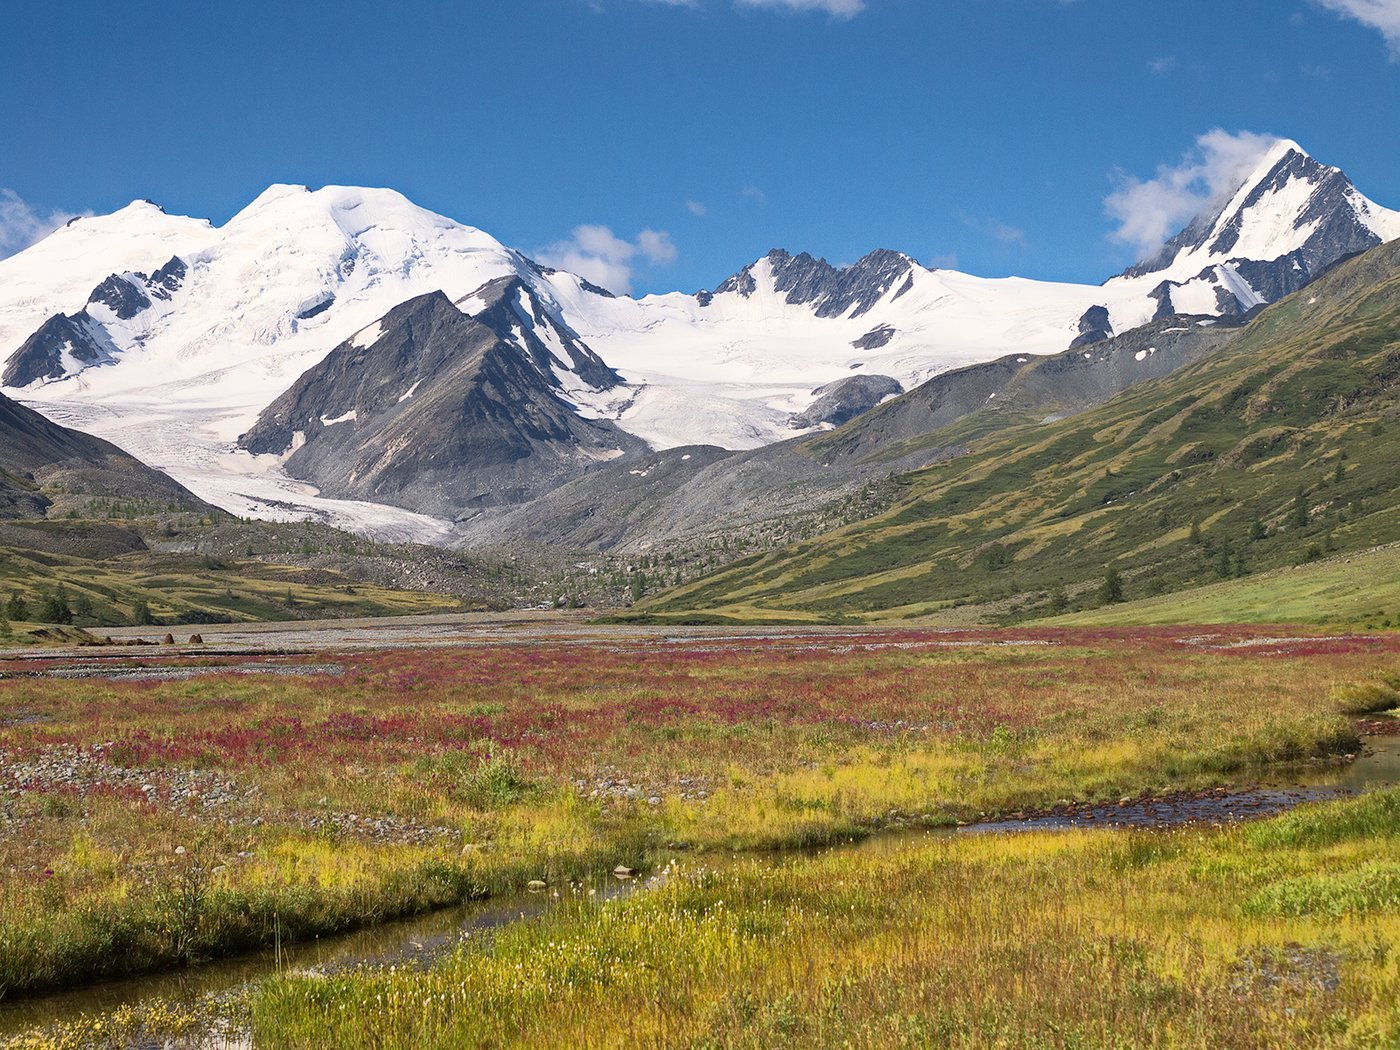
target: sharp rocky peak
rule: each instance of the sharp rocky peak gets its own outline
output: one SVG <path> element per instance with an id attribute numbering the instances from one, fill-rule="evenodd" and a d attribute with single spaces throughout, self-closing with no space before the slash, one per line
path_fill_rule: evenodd
<path id="1" fill-rule="evenodd" d="M 728 279 L 716 289 L 714 295 L 735 294 L 748 298 L 759 290 L 760 271 L 765 268 L 774 292 L 783 295 L 790 305 L 810 305 L 818 317 L 862 316 L 875 306 L 902 278 L 906 282 L 898 294 L 902 294 L 912 282 L 912 272 L 918 264 L 902 253 L 885 249 L 872 251 L 854 264 L 840 268 L 804 252 L 794 255 L 782 249 L 774 249 L 761 259 Z M 702 292 L 701 301 L 706 304 L 714 297 Z"/>
<path id="2" fill-rule="evenodd" d="M 1293 140 L 1279 139 L 1229 197 L 1195 219 L 1151 257 L 1125 271 L 1124 277 L 1139 277 L 1188 266 L 1204 271 L 1210 264 L 1243 259 L 1261 263 L 1289 257 L 1314 274 L 1344 257 L 1375 246 L 1400 230 L 1400 216 L 1377 207 L 1360 194 L 1342 170 L 1320 163 Z M 1174 279 L 1185 279 L 1196 274 L 1172 273 Z"/>

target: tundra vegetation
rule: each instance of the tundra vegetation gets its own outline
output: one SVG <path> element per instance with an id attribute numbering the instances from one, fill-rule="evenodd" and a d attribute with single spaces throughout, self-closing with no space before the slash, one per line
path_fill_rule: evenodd
<path id="1" fill-rule="evenodd" d="M 242 657 L 160 660 L 156 679 L 17 677 L 0 680 L 0 986 L 9 997 L 204 960 L 542 884 L 562 896 L 547 916 L 451 951 L 427 969 L 277 976 L 225 1006 L 264 1045 L 644 1044 L 1381 1045 L 1397 1037 L 1400 800 L 1392 793 L 1320 806 L 1243 829 L 911 839 L 899 848 L 777 858 L 762 851 L 840 843 L 891 828 L 930 829 L 1057 806 L 1298 779 L 1359 749 L 1358 727 L 1399 703 L 1400 636 L 1304 634 L 1282 639 L 1257 628 L 1045 628 L 995 631 L 695 632 L 672 638 L 632 630 L 532 645 L 492 644 L 257 661 L 285 673 L 234 674 Z M 26 1036 L 33 1045 L 121 1042 L 209 1022 L 178 1007 L 158 1004 Z M 677 865 L 657 889 L 603 905 L 568 887 L 621 865 L 647 871 L 673 857 Z M 0 664 L 0 673 L 33 675 L 44 663 Z"/>

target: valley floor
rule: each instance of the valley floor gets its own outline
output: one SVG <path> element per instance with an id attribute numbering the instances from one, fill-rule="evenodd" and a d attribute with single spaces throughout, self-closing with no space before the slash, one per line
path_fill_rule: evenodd
<path id="1" fill-rule="evenodd" d="M 0 657 L 0 990 L 0 1027 L 24 1045 L 123 1045 L 173 1034 L 206 1037 L 217 1022 L 269 1046 L 533 1045 L 561 1038 L 570 1045 L 1386 1045 L 1400 1036 L 1396 942 L 1400 794 L 1344 800 L 1325 789 L 1400 701 L 1400 636 L 1255 628 L 812 629 L 604 627 L 571 618 L 479 617 L 219 628 L 199 650 L 92 659 L 94 650 Z M 297 943 L 483 897 L 510 899 L 530 884 L 548 904 L 541 918 L 435 950 L 427 965 L 268 976 L 213 998 L 176 996 L 45 1016 L 40 992 Z M 821 853 L 819 847 L 895 830 L 922 831 L 1044 813 L 1072 827 L 1084 816 L 1179 809 L 1215 821 L 1262 810 L 1251 786 L 1319 784 L 1278 804 L 1314 803 L 1266 823 L 1216 831 L 1198 820 L 1175 831 L 907 837 L 889 849 Z M 651 891 L 601 905 L 597 879 L 619 866 L 646 874 L 674 862 Z M 1235 791 L 1229 812 L 1201 801 Z"/>

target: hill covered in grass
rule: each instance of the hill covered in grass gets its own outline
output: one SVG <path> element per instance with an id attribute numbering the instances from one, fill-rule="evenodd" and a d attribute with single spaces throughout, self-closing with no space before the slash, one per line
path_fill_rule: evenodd
<path id="1" fill-rule="evenodd" d="M 1103 405 L 1059 422 L 1027 422 L 980 437 L 975 414 L 921 439 L 931 447 L 967 446 L 966 453 L 910 475 L 906 494 L 885 512 L 816 539 L 744 561 L 648 602 L 644 611 L 659 615 L 915 617 L 970 604 L 1001 620 L 1044 617 L 1175 592 L 1400 540 L 1400 242 L 1391 242 L 1345 263 L 1304 291 L 1268 308 L 1214 353 L 1165 377 L 1136 386 Z"/>

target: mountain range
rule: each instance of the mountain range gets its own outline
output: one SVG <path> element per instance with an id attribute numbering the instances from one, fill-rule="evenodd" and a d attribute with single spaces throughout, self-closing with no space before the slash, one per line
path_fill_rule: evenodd
<path id="1" fill-rule="evenodd" d="M 961 456 L 971 441 L 1028 419 L 1048 425 L 1217 354 L 1259 311 L 1322 278 L 1342 262 L 1400 236 L 1400 215 L 1368 201 L 1341 172 L 1281 139 L 1238 187 L 1147 260 L 1098 286 L 984 278 L 922 265 L 898 251 L 878 250 L 847 267 L 776 249 L 708 291 L 626 298 L 538 263 L 480 231 L 419 208 L 392 190 L 274 186 L 219 228 L 139 201 L 111 215 L 79 219 L 0 265 L 0 382 L 10 395 L 54 422 L 110 440 L 209 503 L 246 517 L 317 519 L 380 537 L 457 545 L 519 541 L 633 551 L 806 513 L 885 477 Z"/>
<path id="2" fill-rule="evenodd" d="M 1101 405 L 1047 424 L 1032 400 L 1021 400 L 993 427 L 976 413 L 949 422 L 924 439 L 933 445 L 963 444 L 965 452 L 905 476 L 901 493 L 879 512 L 806 541 L 752 557 L 654 599 L 653 611 L 819 619 L 840 615 L 920 616 L 958 606 L 980 608 L 982 617 L 1043 617 L 1126 598 L 1137 599 L 1400 542 L 1400 490 L 1393 465 L 1400 446 L 1400 240 L 1340 263 L 1307 289 L 1265 309 L 1193 362 L 1127 390 Z M 841 439 L 858 442 L 865 417 Z M 1111 594 L 1101 587 L 1111 572 L 1117 582 Z M 1319 592 L 1315 606 L 1323 611 L 1331 599 Z"/>

